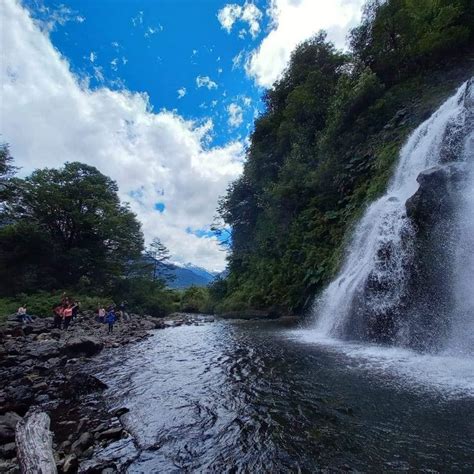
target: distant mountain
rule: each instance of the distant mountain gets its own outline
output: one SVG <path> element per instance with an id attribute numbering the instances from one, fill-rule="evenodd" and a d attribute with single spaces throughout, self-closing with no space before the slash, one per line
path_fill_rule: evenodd
<path id="1" fill-rule="evenodd" d="M 193 265 L 189 263 L 182 266 L 174 264 L 164 264 L 160 263 L 158 267 L 158 276 L 161 278 L 167 278 L 169 287 L 175 289 L 187 288 L 191 286 L 206 286 L 222 273 L 210 272 L 203 268 Z M 154 263 L 153 258 L 143 255 L 142 260 L 144 268 L 149 269 L 151 275 L 153 273 Z"/>
<path id="2" fill-rule="evenodd" d="M 215 279 L 217 273 L 212 273 L 200 267 L 195 266 L 191 264 L 188 264 L 184 266 L 170 265 L 167 272 L 175 278 L 168 283 L 169 287 L 178 289 L 185 288 L 192 286 L 206 286 Z"/>

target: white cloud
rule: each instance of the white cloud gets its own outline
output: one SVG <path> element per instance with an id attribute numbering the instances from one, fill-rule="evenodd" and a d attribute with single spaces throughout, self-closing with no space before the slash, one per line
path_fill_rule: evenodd
<path id="1" fill-rule="evenodd" d="M 259 23 L 262 17 L 262 12 L 252 3 L 246 3 L 243 9 L 241 17 L 243 21 L 248 23 L 249 28 L 249 32 L 254 39 L 257 36 L 260 30 L 260 25 Z"/>
<path id="2" fill-rule="evenodd" d="M 138 26 L 143 24 L 143 11 L 139 11 L 137 15 L 136 16 L 131 18 L 131 21 L 134 27 Z"/>
<path id="3" fill-rule="evenodd" d="M 147 38 L 152 36 L 158 33 L 159 32 L 163 31 L 163 26 L 161 25 L 156 26 L 158 27 L 151 27 L 149 26 L 146 30 L 144 34 L 144 37 Z"/>
<path id="4" fill-rule="evenodd" d="M 86 18 L 63 4 L 61 4 L 56 7 L 48 7 L 41 3 L 38 6 L 37 11 L 38 15 L 37 22 L 43 30 L 50 32 L 56 29 L 57 25 L 64 26 L 66 23 L 71 22 L 83 23 L 86 19 Z"/>
<path id="5" fill-rule="evenodd" d="M 196 84 L 198 88 L 205 87 L 206 87 L 210 90 L 213 89 L 217 89 L 218 86 L 217 83 L 212 80 L 211 80 L 209 76 L 197 76 L 196 79 Z"/>
<path id="6" fill-rule="evenodd" d="M 247 107 L 251 105 L 252 101 L 253 100 L 249 97 L 243 97 L 242 102 L 243 100 L 244 105 Z"/>
<path id="7" fill-rule="evenodd" d="M 92 50 L 89 56 L 89 59 L 91 63 L 94 63 L 97 58 L 97 54 L 94 52 Z"/>
<path id="8" fill-rule="evenodd" d="M 184 97 L 186 95 L 187 91 L 185 87 L 181 87 L 181 88 L 177 90 L 178 95 L 178 99 L 180 99 Z"/>
<path id="9" fill-rule="evenodd" d="M 118 67 L 118 58 L 115 58 L 110 62 L 111 68 L 113 71 L 117 71 Z"/>
<path id="10" fill-rule="evenodd" d="M 252 38 L 256 38 L 260 31 L 260 22 L 263 15 L 259 8 L 254 4 L 250 2 L 246 2 L 243 6 L 236 4 L 227 4 L 218 12 L 217 17 L 223 29 L 230 33 L 235 23 L 239 21 L 247 23 L 248 27 L 248 33 L 251 33 Z M 247 32 L 244 28 L 239 31 L 239 37 L 244 38 Z"/>
<path id="11" fill-rule="evenodd" d="M 323 29 L 328 32 L 328 39 L 334 42 L 337 47 L 342 48 L 345 44 L 345 38 L 350 28 L 356 25 L 360 20 L 361 10 L 364 0 L 271 0 L 268 12 L 272 21 L 272 27 L 270 31 L 250 57 L 246 65 L 247 74 L 255 79 L 257 84 L 264 87 L 270 87 L 280 75 L 287 64 L 293 49 L 301 42 Z"/>
<path id="12" fill-rule="evenodd" d="M 242 64 L 244 60 L 245 56 L 245 52 L 246 51 L 242 50 L 232 59 L 232 70 L 238 69 Z"/>
<path id="13" fill-rule="evenodd" d="M 4 28 L 2 33 L 3 55 L 0 70 L 2 113 L 0 120 L 1 139 L 10 143 L 12 152 L 24 175 L 39 167 L 57 167 L 68 161 L 80 161 L 93 165 L 117 181 L 122 199 L 129 201 L 133 211 L 137 213 L 148 241 L 158 235 L 168 247 L 178 262 L 192 262 L 210 269 L 223 270 L 225 255 L 220 249 L 216 238 L 200 238 L 187 232 L 187 228 L 204 229 L 212 222 L 218 197 L 224 194 L 229 183 L 241 174 L 244 151 L 243 143 L 233 142 L 221 147 L 210 147 L 208 142 L 212 133 L 212 122 L 197 123 L 185 120 L 175 113 L 163 110 L 158 113 L 152 111 L 146 94 L 124 90 L 118 91 L 104 87 L 90 89 L 71 72 L 70 65 L 52 45 L 47 33 L 41 31 L 30 18 L 26 10 L 13 0 L 1 0 L 0 11 Z M 161 213 L 154 209 L 156 203 L 163 203 L 166 209 Z"/>
<path id="14" fill-rule="evenodd" d="M 227 110 L 229 114 L 228 123 L 230 126 L 235 128 L 240 126 L 243 122 L 243 111 L 242 107 L 235 103 L 231 103 L 227 108 Z"/>
<path id="15" fill-rule="evenodd" d="M 217 16 L 220 23 L 223 29 L 230 33 L 234 24 L 240 17 L 242 13 L 242 8 L 240 5 L 232 4 L 227 4 L 218 12 Z"/>

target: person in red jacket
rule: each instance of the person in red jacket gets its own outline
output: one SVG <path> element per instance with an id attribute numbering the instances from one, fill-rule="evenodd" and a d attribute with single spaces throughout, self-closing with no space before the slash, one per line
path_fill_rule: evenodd
<path id="1" fill-rule="evenodd" d="M 74 304 L 70 303 L 68 305 L 64 307 L 62 312 L 63 316 L 63 329 L 67 331 L 73 315 L 73 305 Z"/>

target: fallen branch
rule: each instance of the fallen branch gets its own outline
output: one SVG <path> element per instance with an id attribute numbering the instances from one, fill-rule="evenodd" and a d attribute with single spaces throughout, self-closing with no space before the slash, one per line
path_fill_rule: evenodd
<path id="1" fill-rule="evenodd" d="M 57 470 L 52 447 L 52 434 L 49 429 L 50 425 L 50 419 L 48 415 L 37 408 L 32 408 L 17 425 L 15 434 L 18 457 L 20 468 L 22 474 L 57 474 Z"/>

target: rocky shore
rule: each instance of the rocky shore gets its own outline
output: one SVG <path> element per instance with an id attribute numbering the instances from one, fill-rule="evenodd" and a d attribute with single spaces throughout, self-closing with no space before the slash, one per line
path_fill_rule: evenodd
<path id="1" fill-rule="evenodd" d="M 15 429 L 18 422 L 34 407 L 47 413 L 51 419 L 51 430 L 53 434 L 53 449 L 58 471 L 65 473 L 85 472 L 94 473 L 109 473 L 118 472 L 117 466 L 94 462 L 94 451 L 119 439 L 128 437 L 120 422 L 120 417 L 127 412 L 126 407 L 109 412 L 101 393 L 108 387 L 86 369 L 98 353 L 142 340 L 148 336 L 150 330 L 190 324 L 200 324 L 213 321 L 212 317 L 177 313 L 165 318 L 155 318 L 148 316 L 128 315 L 116 324 L 112 334 L 108 334 L 106 325 L 97 322 L 91 312 L 80 313 L 67 332 L 54 329 L 52 318 L 37 318 L 31 323 L 22 326 L 13 315 L 0 329 L 0 377 L 2 381 L 0 392 L 0 472 L 11 473 L 19 472 L 15 439 Z"/>

